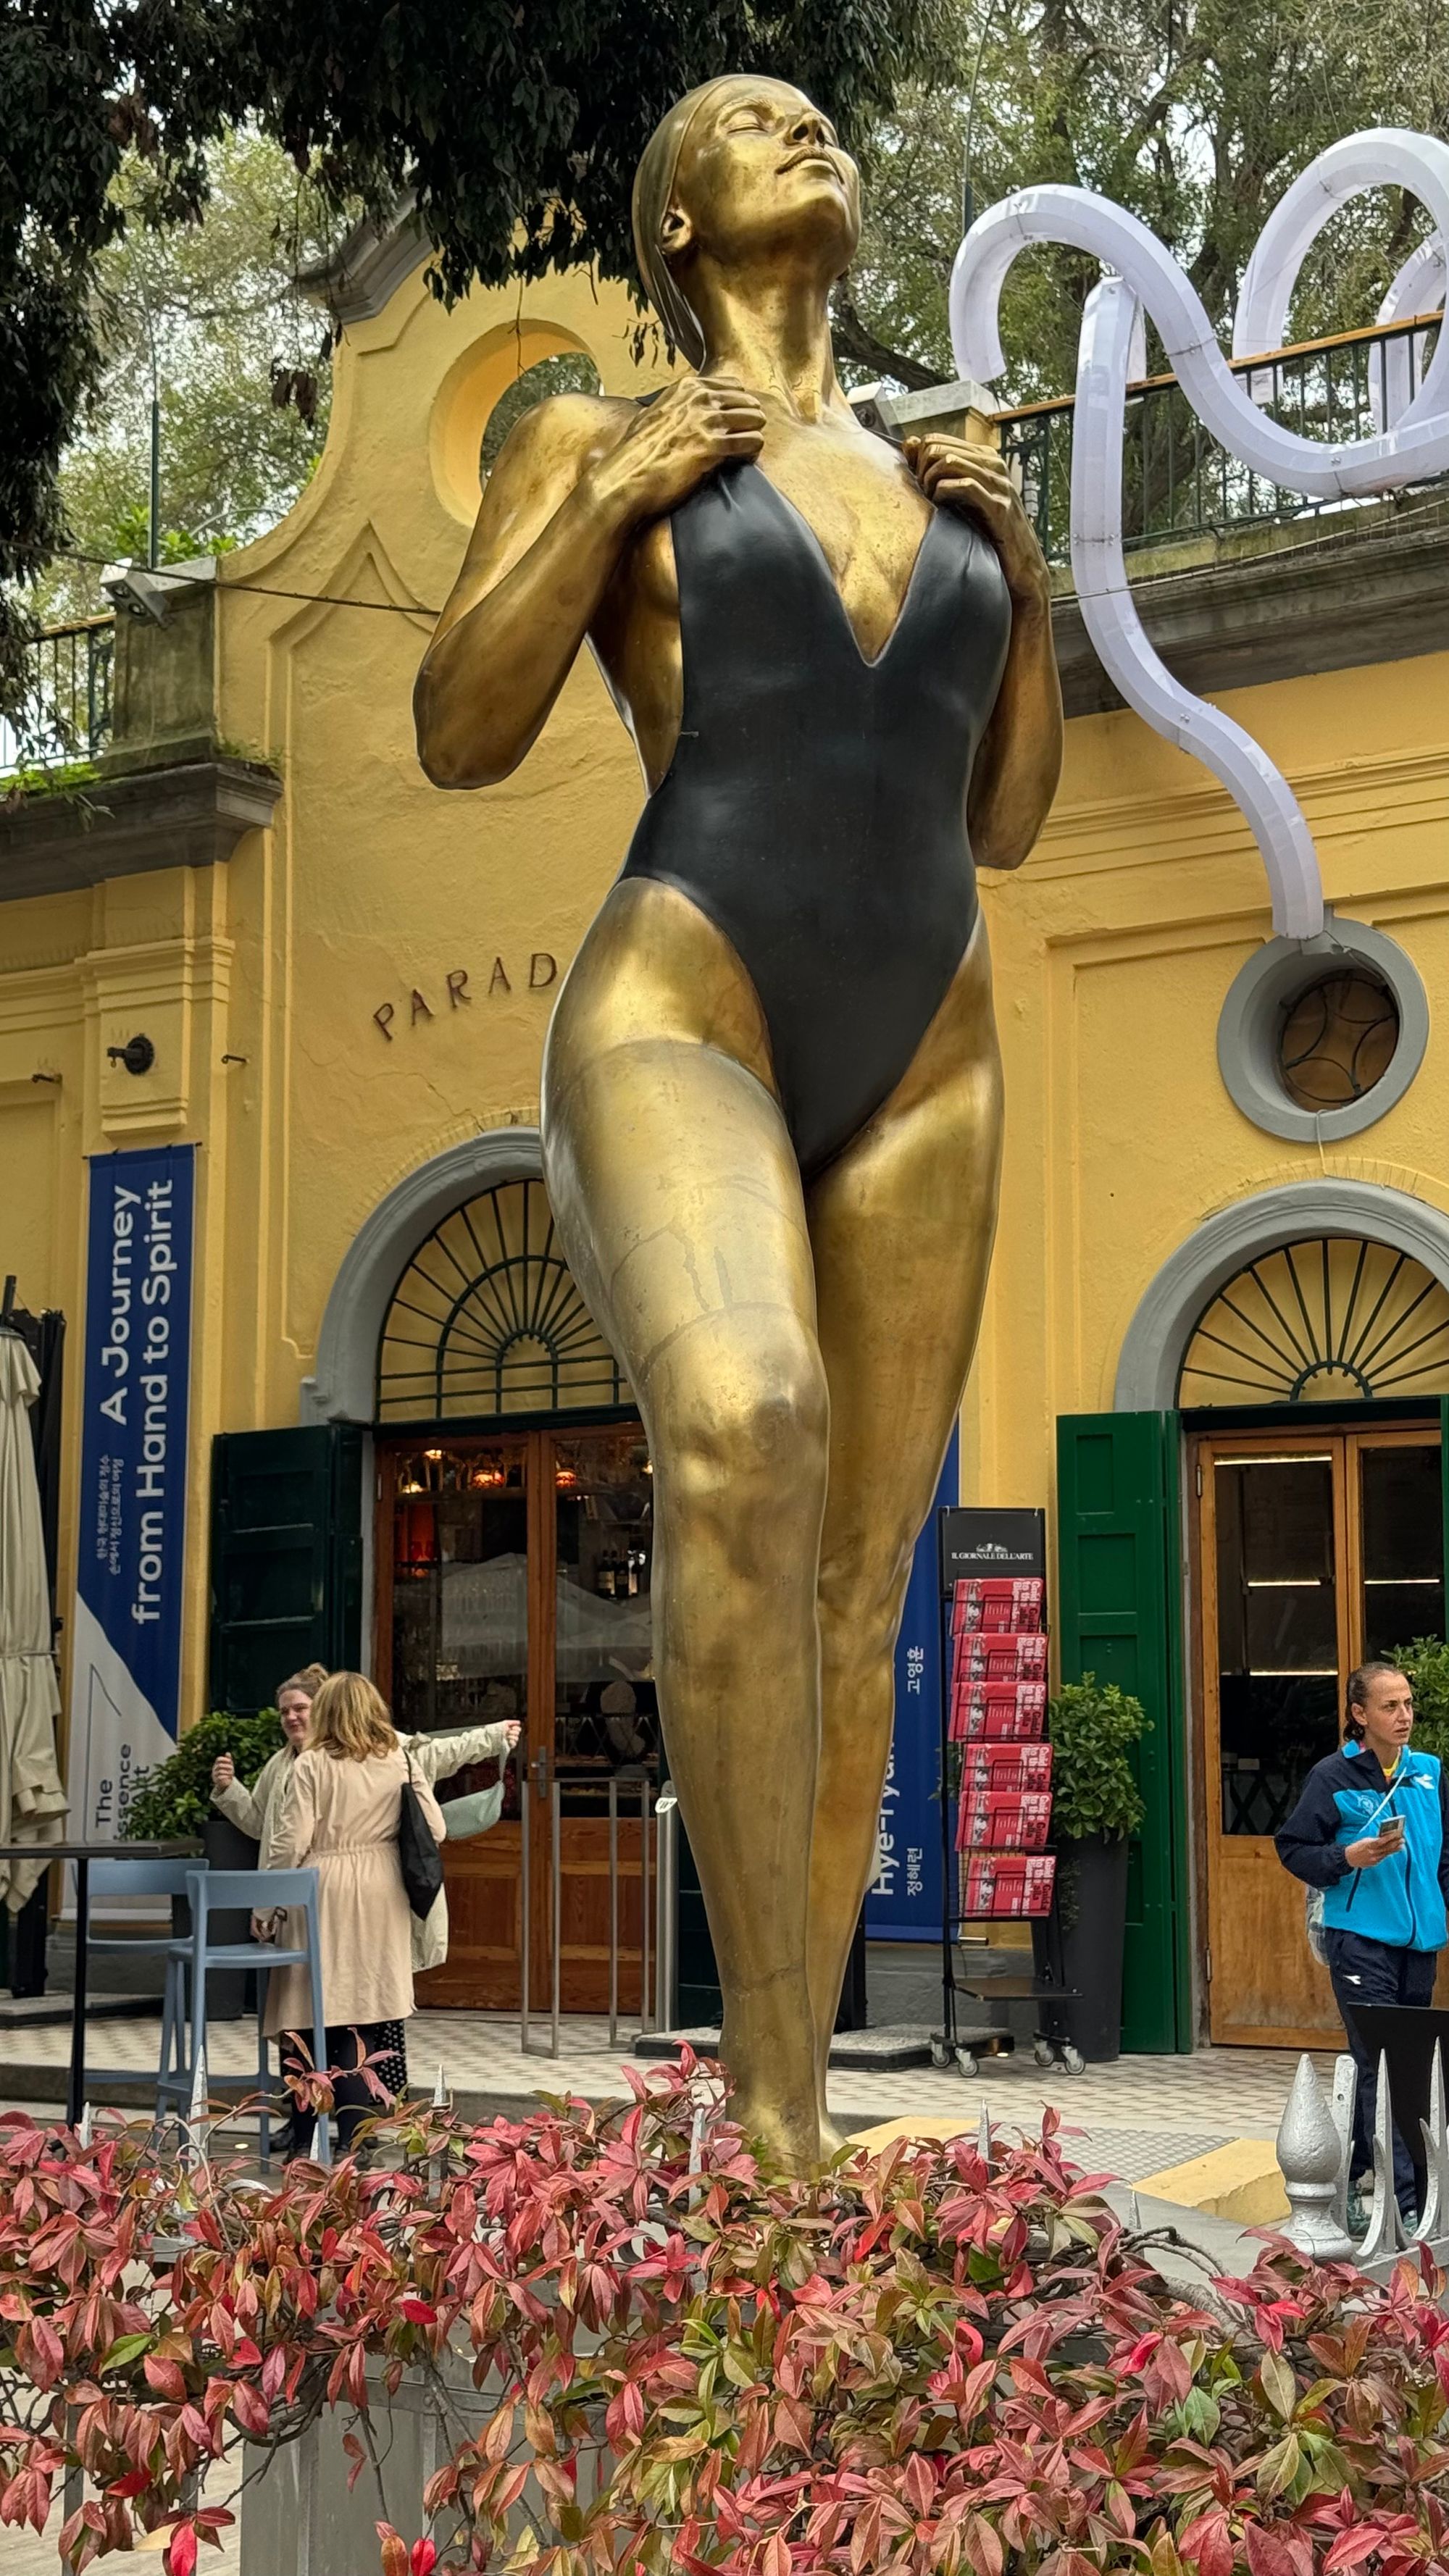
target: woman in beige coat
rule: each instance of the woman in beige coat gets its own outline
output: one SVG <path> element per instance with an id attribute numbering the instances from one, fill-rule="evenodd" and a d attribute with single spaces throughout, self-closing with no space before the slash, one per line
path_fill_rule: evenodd
<path id="1" fill-rule="evenodd" d="M 258 1867 L 271 1866 L 271 1827 L 295 1760 L 306 1742 L 312 1702 L 327 1670 L 315 1662 L 277 1686 L 276 1703 L 285 1738 L 282 1747 L 271 1757 L 249 1789 L 236 1779 L 232 1754 L 220 1754 L 212 1768 L 212 1803 L 259 1846 Z M 397 1738 L 413 1762 L 415 1773 L 431 1786 L 465 1769 L 491 1761 L 506 1762 L 522 1731 L 516 1719 L 483 1726 Z M 441 1889 L 426 1918 L 411 1917 L 413 1969 L 418 1973 L 442 1964 L 447 1958 L 449 1930 L 446 1891 Z M 258 1913 L 252 1918 L 253 1935 L 261 1941 L 271 1937 L 271 1918 Z"/>
<path id="2" fill-rule="evenodd" d="M 382 2106 L 360 2069 L 366 2061 L 386 2092 L 399 2096 L 406 2087 L 404 2024 L 413 2012 L 412 1917 L 402 1878 L 397 1842 L 402 1792 L 410 1768 L 381 1696 L 364 1676 L 346 1672 L 331 1675 L 314 1697 L 306 1746 L 298 1755 L 272 1817 L 267 1866 L 280 1871 L 312 1866 L 317 1872 L 323 2004 L 340 2148 L 349 2153 L 361 2122 Z M 310 2021 L 308 1978 L 303 1966 L 275 1971 L 267 1996 L 266 2030 L 281 2041 L 283 2074 L 311 2063 L 301 2037 Z M 445 1825 L 431 1789 L 413 1766 L 413 1786 L 436 1842 L 444 1841 Z M 312 2120 L 299 2112 L 292 2120 L 292 2152 L 306 2153 L 311 2143 Z M 293 1917 L 283 1946 L 296 1946 L 301 1920 Z"/>

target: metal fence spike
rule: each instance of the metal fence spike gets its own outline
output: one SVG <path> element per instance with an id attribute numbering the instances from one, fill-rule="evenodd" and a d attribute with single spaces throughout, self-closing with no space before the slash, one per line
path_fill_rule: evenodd
<path id="1" fill-rule="evenodd" d="M 93 2115 L 92 2106 L 88 2100 L 83 2106 L 82 2116 L 77 2132 L 77 2143 L 82 2153 L 89 2152 L 93 2144 Z"/>
<path id="2" fill-rule="evenodd" d="M 1282 2231 L 1300 2250 L 1318 2260 L 1341 2260 L 1352 2252 L 1351 2243 L 1334 2210 L 1344 2156 L 1341 2135 L 1307 2052 L 1301 2056 L 1277 2136 L 1276 2153 L 1290 2207 L 1290 2218 Z"/>
<path id="3" fill-rule="evenodd" d="M 1386 2054 L 1379 2053 L 1373 2144 L 1373 2194 L 1367 2233 L 1357 2250 L 1357 2259 L 1366 2269 L 1371 2263 L 1389 2261 L 1405 2248 L 1407 2240 L 1395 2193 L 1392 2108 Z"/>
<path id="4" fill-rule="evenodd" d="M 1333 2214 L 1340 2232 L 1347 2236 L 1347 2207 L 1351 2170 L 1354 2117 L 1357 2099 L 1358 2071 L 1354 2058 L 1345 2051 L 1336 2056 L 1331 2089 L 1330 2111 L 1341 2142 L 1341 2161 L 1333 2205 Z"/>
<path id="5" fill-rule="evenodd" d="M 194 2126 L 200 2126 L 206 2119 L 208 2107 L 208 2081 L 206 2052 L 204 2044 L 198 2048 L 189 2107 L 189 2121 Z"/>
<path id="6" fill-rule="evenodd" d="M 1436 2039 L 1431 2066 L 1429 2119 L 1420 2123 L 1425 2146 L 1426 2173 L 1424 2203 L 1415 2240 L 1429 2246 L 1449 2232 L 1449 2119 L 1446 2115 L 1446 2096 L 1441 2044 Z"/>
<path id="7" fill-rule="evenodd" d="M 993 2151 L 993 2140 L 989 2107 L 983 2099 L 980 2115 L 977 2140 L 977 2150 L 984 2163 L 990 2168 Z"/>
<path id="8" fill-rule="evenodd" d="M 440 2061 L 437 2068 L 431 2104 L 434 2109 L 442 2110 L 448 2108 L 448 2092 L 444 2063 Z"/>

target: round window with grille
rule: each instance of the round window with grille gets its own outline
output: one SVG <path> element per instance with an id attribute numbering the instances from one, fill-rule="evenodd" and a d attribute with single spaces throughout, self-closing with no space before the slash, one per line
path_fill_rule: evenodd
<path id="1" fill-rule="evenodd" d="M 1190 1337 L 1180 1375 L 1178 1401 L 1182 1408 L 1298 1402 L 1339 1403 L 1375 1398 L 1414 1398 L 1449 1392 L 1449 1291 L 1422 1263 L 1389 1247 L 1349 1237 L 1325 1237 L 1291 1243 L 1256 1258 L 1218 1291 Z"/>
<path id="2" fill-rule="evenodd" d="M 629 1405 L 631 1397 L 607 1344 L 594 1323 L 560 1249 L 544 1184 L 529 1180 L 499 1184 L 450 1213 L 422 1243 L 397 1286 L 384 1325 L 378 1354 L 377 1418 L 382 1424 L 557 1414 Z"/>
<path id="3" fill-rule="evenodd" d="M 1323 932 L 1311 940 L 1276 937 L 1251 954 L 1233 978 L 1219 1017 L 1217 1059 L 1227 1091 L 1245 1116 L 1266 1133 L 1320 1145 L 1363 1132 L 1397 1106 L 1416 1076 L 1428 1044 L 1429 1016 L 1425 986 L 1410 956 L 1377 927 L 1330 917 Z"/>
<path id="4" fill-rule="evenodd" d="M 1316 1113 L 1349 1107 L 1381 1081 L 1391 1063 L 1400 1038 L 1398 1003 L 1385 981 L 1356 966 L 1314 980 L 1284 1005 L 1278 1065 L 1288 1097 L 1300 1107 Z"/>

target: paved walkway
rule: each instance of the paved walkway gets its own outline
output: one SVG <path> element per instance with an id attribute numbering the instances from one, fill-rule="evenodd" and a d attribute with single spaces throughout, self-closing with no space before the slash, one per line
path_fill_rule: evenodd
<path id="1" fill-rule="evenodd" d="M 832 2112 L 850 2130 L 907 2115 L 975 2121 L 984 2102 L 998 2125 L 1034 2133 L 1047 2106 L 1056 2107 L 1070 2133 L 1073 2160 L 1133 2180 L 1235 2138 L 1274 2136 L 1297 2061 L 1287 2052 L 1218 2049 L 1186 2057 L 1132 2057 L 1073 2076 L 1061 2068 L 1036 2068 L 1029 2050 L 985 2062 L 976 2078 L 924 2068 L 888 2073 L 835 2070 L 828 2086 Z M 409 2026 L 409 2065 L 414 2088 L 429 2090 L 440 2066 L 449 2092 L 482 2116 L 505 2110 L 516 2116 L 538 2094 L 574 2092 L 596 2100 L 621 2094 L 628 2044 L 611 2051 L 604 2018 L 570 2017 L 563 2023 L 559 2058 L 549 2056 L 547 2024 L 534 2028 L 534 2054 L 520 2054 L 517 2016 L 459 2012 L 420 2013 Z M 94 2053 L 109 2067 L 143 2081 L 158 2061 L 159 2023 L 137 2020 L 98 2026 Z M 213 2024 L 208 2064 L 217 2075 L 245 2075 L 255 2063 L 253 2027 L 239 2021 Z M 27 2065 L 55 2067 L 60 2100 L 70 2037 L 65 2028 L 27 2030 L 22 2048 Z M 92 2095 L 100 2103 L 107 2088 L 97 2082 Z"/>

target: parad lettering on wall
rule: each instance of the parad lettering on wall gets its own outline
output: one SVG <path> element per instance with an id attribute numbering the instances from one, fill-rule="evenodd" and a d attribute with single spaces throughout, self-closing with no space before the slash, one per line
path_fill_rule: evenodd
<path id="1" fill-rule="evenodd" d="M 559 971 L 557 958 L 551 952 L 535 951 L 529 954 L 526 977 L 501 954 L 493 955 L 484 993 L 485 999 L 522 989 L 539 994 L 556 984 Z M 441 990 L 434 984 L 440 1010 L 444 994 L 450 1012 L 474 1003 L 470 968 L 452 968 L 444 974 Z M 407 992 L 408 1026 L 413 1027 L 433 1021 L 437 1014 L 424 985 L 410 985 Z M 393 1044 L 399 1005 L 388 999 L 375 1008 L 371 1016 L 386 1043 Z"/>

